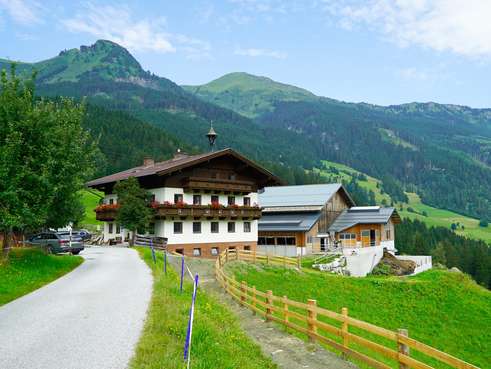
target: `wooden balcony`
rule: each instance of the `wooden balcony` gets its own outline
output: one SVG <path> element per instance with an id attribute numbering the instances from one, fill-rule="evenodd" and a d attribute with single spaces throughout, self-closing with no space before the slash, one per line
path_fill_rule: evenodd
<path id="1" fill-rule="evenodd" d="M 257 207 L 223 207 L 217 208 L 206 205 L 187 205 L 183 206 L 169 205 L 159 205 L 155 207 L 156 213 L 156 218 L 164 218 L 170 216 L 199 218 L 216 219 L 259 219 L 261 216 L 261 208 Z"/>
<path id="2" fill-rule="evenodd" d="M 261 208 L 257 207 L 221 207 L 217 208 L 206 205 L 186 205 L 182 206 L 163 204 L 153 204 L 152 207 L 155 212 L 155 218 L 159 219 L 163 219 L 167 217 L 175 217 L 209 219 L 259 219 L 261 216 Z M 96 219 L 100 221 L 112 221 L 116 219 L 118 209 L 117 206 L 112 206 L 102 205 L 95 209 L 96 215 Z"/>
<path id="3" fill-rule="evenodd" d="M 246 181 L 231 180 L 221 179 L 205 178 L 195 177 L 189 177 L 183 180 L 183 187 L 185 191 L 189 191 L 198 190 L 214 192 L 227 192 L 239 194 L 240 193 L 249 194 L 249 193 L 257 191 L 256 185 L 252 182 Z"/>

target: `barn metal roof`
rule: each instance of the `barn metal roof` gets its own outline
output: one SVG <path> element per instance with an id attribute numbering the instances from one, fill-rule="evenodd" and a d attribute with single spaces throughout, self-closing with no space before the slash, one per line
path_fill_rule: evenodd
<path id="1" fill-rule="evenodd" d="M 350 209 L 345 210 L 340 214 L 329 228 L 329 231 L 339 232 L 358 224 L 384 224 L 388 222 L 391 217 L 394 217 L 394 222 L 396 223 L 400 222 L 400 218 L 395 208 L 391 207 L 355 207 Z"/>
<path id="2" fill-rule="evenodd" d="M 340 182 L 332 184 L 298 185 L 292 186 L 265 187 L 263 192 L 259 194 L 259 204 L 268 212 L 268 208 L 285 207 L 324 206 L 338 190 L 342 191 L 350 205 L 354 205 L 353 201 Z"/>
<path id="3" fill-rule="evenodd" d="M 320 216 L 320 212 L 310 212 L 306 213 L 293 213 L 271 214 L 264 214 L 259 221 L 258 226 L 258 231 L 288 231 L 292 232 L 299 231 L 307 231 L 311 229 Z"/>

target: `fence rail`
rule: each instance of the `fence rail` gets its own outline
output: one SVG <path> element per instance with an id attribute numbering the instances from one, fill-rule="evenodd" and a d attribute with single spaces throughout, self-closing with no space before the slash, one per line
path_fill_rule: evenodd
<path id="1" fill-rule="evenodd" d="M 159 237 L 149 237 L 137 235 L 135 239 L 135 244 L 141 246 L 146 246 L 148 247 L 153 246 L 154 249 L 159 249 L 163 250 L 166 249 L 167 242 L 167 238 Z"/>
<path id="2" fill-rule="evenodd" d="M 293 266 L 300 267 L 300 258 L 293 258 L 260 254 L 255 251 L 227 250 L 218 255 L 215 266 L 215 274 L 216 278 L 225 291 L 241 304 L 252 310 L 254 314 L 259 314 L 265 317 L 266 321 L 274 321 L 281 324 L 290 329 L 306 335 L 310 341 L 317 341 L 340 351 L 344 357 L 350 357 L 361 361 L 376 369 L 388 369 L 396 367 L 403 369 L 432 369 L 435 361 L 446 364 L 449 368 L 464 369 L 479 369 L 478 367 L 409 337 L 407 330 L 403 329 L 393 331 L 350 317 L 347 308 L 343 308 L 339 313 L 317 306 L 316 300 L 309 300 L 305 303 L 292 300 L 285 296 L 275 296 L 271 290 L 265 292 L 257 290 L 255 286 L 250 286 L 244 281 L 239 282 L 224 272 L 223 266 L 230 261 L 241 260 L 249 262 L 258 262 L 286 266 Z M 424 355 L 418 355 L 417 359 L 411 356 L 412 350 Z"/>

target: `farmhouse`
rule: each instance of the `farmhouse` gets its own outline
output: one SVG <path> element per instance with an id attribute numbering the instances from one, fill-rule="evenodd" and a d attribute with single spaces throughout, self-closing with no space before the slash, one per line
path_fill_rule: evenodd
<path id="1" fill-rule="evenodd" d="M 266 186 L 274 186 L 282 184 L 280 180 L 268 171 L 231 149 L 224 150 L 197 155 L 187 155 L 179 152 L 172 159 L 157 163 L 147 157 L 140 166 L 91 181 L 86 185 L 105 192 L 103 203 L 96 210 L 96 218 L 104 223 L 104 240 L 121 241 L 130 237 L 130 232 L 122 228 L 115 221 L 118 208 L 117 197 L 113 192 L 114 185 L 119 181 L 132 177 L 137 178 L 141 186 L 152 194 L 152 206 L 155 212 L 154 221 L 147 234 L 167 238 L 169 250 L 192 256 L 213 257 L 226 248 L 234 248 L 246 250 L 256 250 L 258 235 L 258 220 L 261 216 L 261 209 L 258 204 L 258 190 Z"/>

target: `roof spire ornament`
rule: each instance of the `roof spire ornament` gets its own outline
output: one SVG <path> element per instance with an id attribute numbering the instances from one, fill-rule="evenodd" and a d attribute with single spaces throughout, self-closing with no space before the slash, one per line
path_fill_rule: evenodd
<path id="1" fill-rule="evenodd" d="M 210 129 L 206 136 L 208 139 L 210 147 L 210 151 L 213 152 L 214 150 L 214 146 L 217 136 L 217 134 L 213 128 L 213 121 L 211 121 L 210 124 Z"/>

